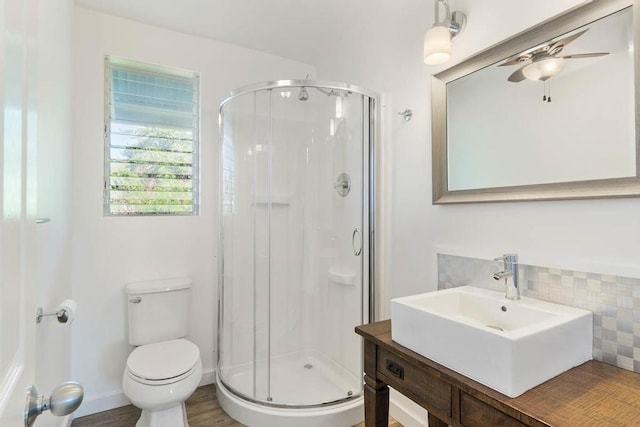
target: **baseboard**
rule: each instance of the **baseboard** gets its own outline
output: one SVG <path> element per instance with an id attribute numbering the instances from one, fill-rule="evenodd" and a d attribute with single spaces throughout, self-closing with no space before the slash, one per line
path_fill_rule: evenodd
<path id="1" fill-rule="evenodd" d="M 427 416 L 427 411 L 394 390 L 391 390 L 389 406 L 390 415 L 397 421 L 405 427 L 428 427 Z"/>
<path id="2" fill-rule="evenodd" d="M 215 382 L 215 369 L 210 369 L 212 370 L 203 371 L 202 378 L 200 382 L 200 386 L 212 384 Z"/>
<path id="3" fill-rule="evenodd" d="M 119 391 L 86 397 L 79 408 L 73 413 L 73 418 L 76 418 L 113 409 L 130 404 L 129 401 L 120 389 Z"/>
<path id="4" fill-rule="evenodd" d="M 113 409 L 130 404 L 129 401 L 120 389 L 114 392 L 93 396 L 86 397 L 77 411 L 73 414 L 73 418 L 77 418 L 88 415 Z M 200 382 L 200 386 L 215 383 L 215 370 L 210 370 L 204 371 Z"/>

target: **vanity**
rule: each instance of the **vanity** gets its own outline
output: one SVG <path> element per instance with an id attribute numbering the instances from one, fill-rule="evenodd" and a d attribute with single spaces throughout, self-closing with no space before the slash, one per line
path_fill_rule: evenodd
<path id="1" fill-rule="evenodd" d="M 510 398 L 463 375 L 453 371 L 392 341 L 390 319 L 356 327 L 355 331 L 364 338 L 364 361 L 365 383 L 364 390 L 366 427 L 382 427 L 387 425 L 389 408 L 389 385 L 427 410 L 430 427 L 459 426 L 471 427 L 510 426 L 640 426 L 640 375 L 611 365 L 592 360 L 557 376 L 515 398 Z"/>

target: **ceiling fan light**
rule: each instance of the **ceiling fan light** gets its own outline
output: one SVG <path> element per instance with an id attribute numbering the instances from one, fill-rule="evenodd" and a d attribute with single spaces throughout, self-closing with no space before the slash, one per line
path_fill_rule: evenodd
<path id="1" fill-rule="evenodd" d="M 551 57 L 549 58 L 543 59 L 532 63 L 523 68 L 522 72 L 527 79 L 532 80 L 542 80 L 540 79 L 551 77 L 556 75 L 562 71 L 565 65 L 565 59 L 556 57 Z"/>
<path id="2" fill-rule="evenodd" d="M 434 26 L 426 32 L 424 40 L 424 63 L 430 65 L 442 64 L 450 59 L 451 55 L 451 34 L 449 29 L 444 26 Z"/>

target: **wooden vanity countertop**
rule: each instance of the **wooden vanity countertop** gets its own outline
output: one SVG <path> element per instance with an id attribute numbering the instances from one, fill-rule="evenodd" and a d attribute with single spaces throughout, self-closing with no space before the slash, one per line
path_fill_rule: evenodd
<path id="1" fill-rule="evenodd" d="M 392 351 L 407 361 L 425 369 L 438 371 L 440 378 L 470 395 L 529 425 L 541 425 L 574 427 L 593 426 L 611 427 L 616 426 L 640 426 L 640 375 L 605 363 L 592 360 L 561 374 L 515 398 L 510 398 L 467 377 L 430 360 L 392 341 L 391 334 L 391 320 L 386 320 L 356 327 L 356 332 L 377 346 Z"/>

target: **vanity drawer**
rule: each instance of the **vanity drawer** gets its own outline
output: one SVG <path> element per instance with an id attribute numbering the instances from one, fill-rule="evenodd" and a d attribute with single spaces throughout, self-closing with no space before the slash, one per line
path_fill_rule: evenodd
<path id="1" fill-rule="evenodd" d="M 417 402 L 429 410 L 436 410 L 436 415 L 445 416 L 451 419 L 451 386 L 447 383 L 436 376 L 430 374 L 425 369 L 421 369 L 390 353 L 379 347 L 378 346 L 377 365 L 377 372 L 385 376 L 385 382 L 403 394 L 410 394 L 418 398 Z"/>
<path id="2" fill-rule="evenodd" d="M 474 398 L 463 392 L 460 392 L 460 414 L 462 427 L 483 427 L 490 426 L 513 427 L 521 427 L 526 425 L 502 412 Z"/>

